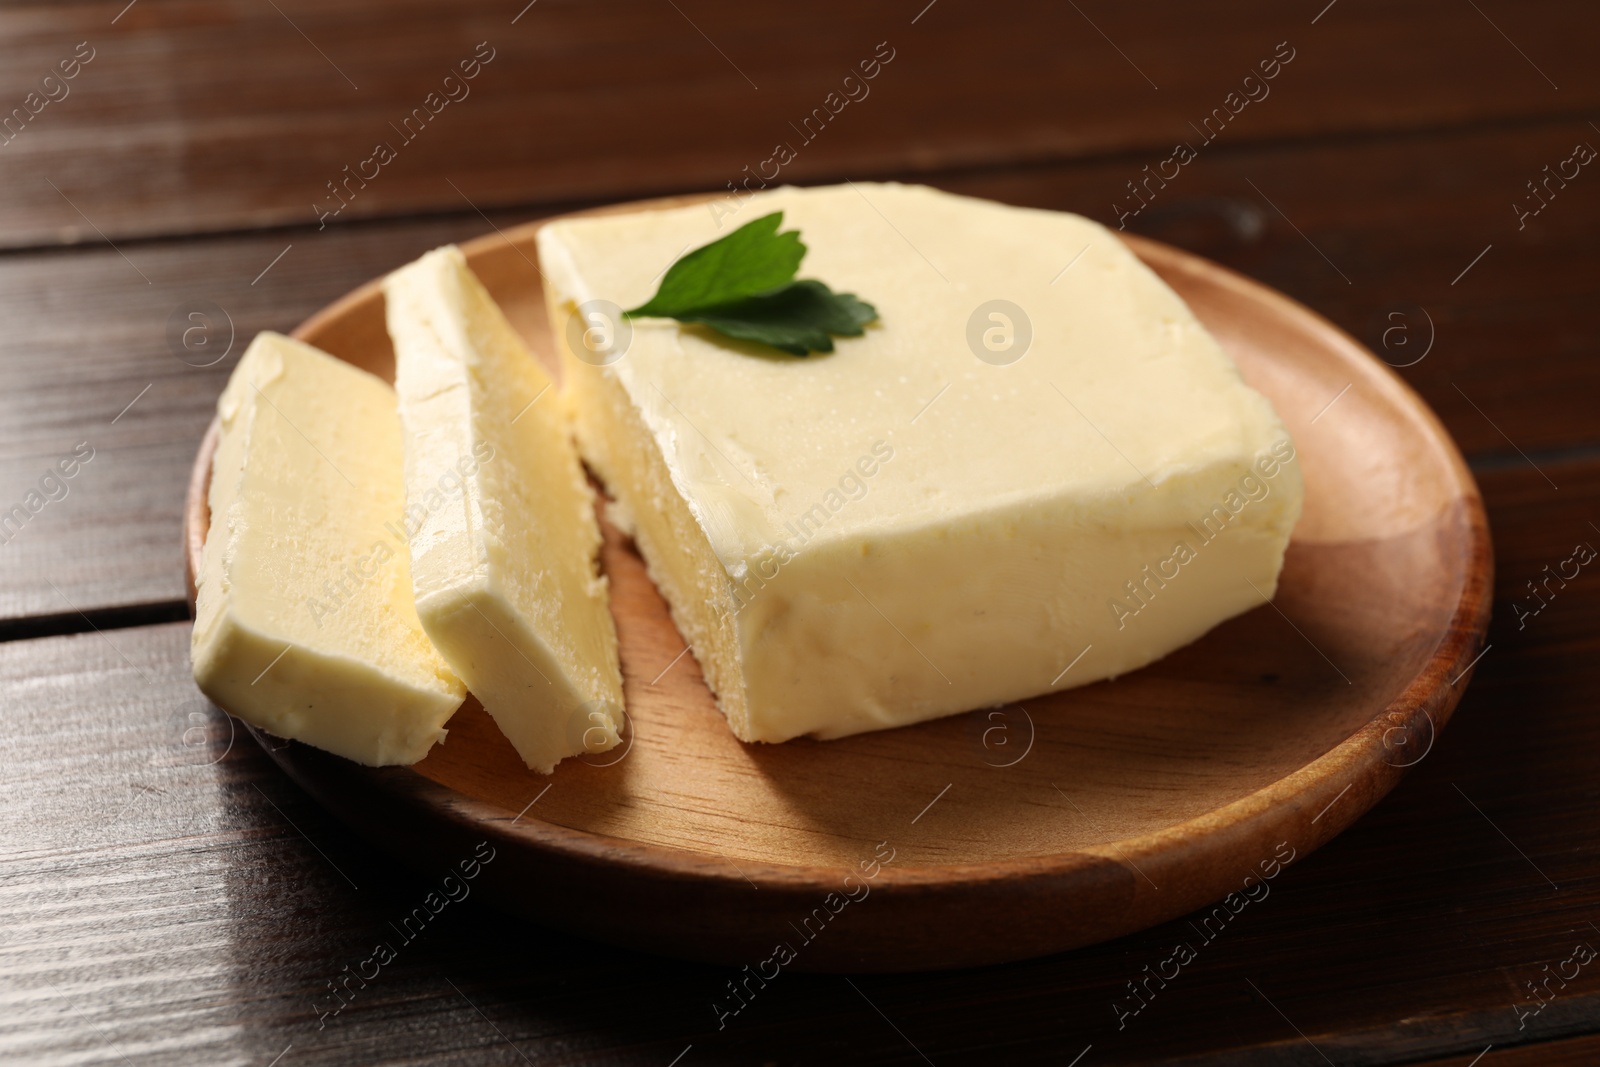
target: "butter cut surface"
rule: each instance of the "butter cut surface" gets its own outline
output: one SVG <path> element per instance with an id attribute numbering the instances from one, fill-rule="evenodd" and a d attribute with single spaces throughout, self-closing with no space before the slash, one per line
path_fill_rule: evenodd
<path id="1" fill-rule="evenodd" d="M 191 649 L 194 677 L 200 689 L 222 708 L 253 725 L 369 765 L 414 764 L 445 736 L 444 725 L 464 700 L 465 688 L 424 633 L 414 606 L 405 543 L 395 535 L 403 510 L 402 445 L 394 391 L 380 379 L 314 348 L 274 333 L 261 333 L 242 356 L 218 402 L 221 434 L 214 457 L 209 491 L 210 523 L 197 582 L 197 615 Z"/>
<path id="2" fill-rule="evenodd" d="M 388 328 L 396 353 L 396 383 L 406 444 L 407 521 L 416 604 L 423 627 L 532 770 L 547 773 L 564 757 L 609 749 L 619 742 L 624 709 L 616 634 L 609 610 L 606 580 L 596 570 L 601 539 L 591 490 L 582 471 L 558 392 L 455 247 L 444 246 L 390 275 L 385 282 Z"/>
<path id="3" fill-rule="evenodd" d="M 1272 596 L 1303 495 L 1293 444 L 1280 420 L 1178 296 L 1105 227 L 1072 214 L 1016 208 L 913 186 L 863 183 L 811 189 L 783 188 L 711 204 L 552 222 L 537 235 L 553 331 L 562 344 L 580 449 L 632 520 L 638 545 L 736 735 L 748 741 L 838 737 L 995 705 L 1122 674 L 1147 664 Z M 859 338 L 838 338 L 835 353 L 796 359 L 663 319 L 630 319 L 608 354 L 582 347 L 597 309 L 638 307 L 653 294 L 659 274 L 680 255 L 778 209 L 809 249 L 799 274 L 874 303 L 881 317 Z"/>

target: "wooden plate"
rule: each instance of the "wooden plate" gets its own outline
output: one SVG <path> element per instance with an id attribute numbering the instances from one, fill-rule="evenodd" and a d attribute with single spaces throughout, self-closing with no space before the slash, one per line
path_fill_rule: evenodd
<path id="1" fill-rule="evenodd" d="M 450 723 L 448 741 L 414 768 L 369 769 L 300 744 L 259 737 L 274 759 L 302 786 L 364 835 L 433 875 L 493 848 L 473 887 L 506 909 L 563 929 L 626 946 L 736 965 L 858 971 L 957 967 L 1042 955 L 1136 931 L 1221 900 L 1226 908 L 1352 823 L 1428 753 L 1456 705 L 1484 638 L 1491 598 L 1491 550 L 1481 498 L 1457 450 L 1421 399 L 1352 339 L 1294 301 L 1207 261 L 1152 241 L 1128 237 L 1132 249 L 1186 299 L 1289 424 L 1303 464 L 1306 500 L 1275 601 L 1221 626 L 1196 643 L 1133 675 L 1012 706 L 844 740 L 744 746 L 728 731 L 635 551 L 608 526 L 603 554 L 621 646 L 632 738 L 625 752 L 565 761 L 549 778 L 527 771 L 474 699 Z M 541 358 L 553 364 L 530 224 L 464 244 L 470 263 Z M 379 286 L 373 281 L 311 318 L 295 335 L 387 378 L 393 374 Z M 191 592 L 209 519 L 205 493 L 217 430 L 214 424 L 197 456 L 185 520 Z"/>

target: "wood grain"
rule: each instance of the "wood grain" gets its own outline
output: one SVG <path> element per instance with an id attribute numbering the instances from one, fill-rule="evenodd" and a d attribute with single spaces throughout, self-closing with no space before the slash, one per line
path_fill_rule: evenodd
<path id="1" fill-rule="evenodd" d="M 1478 1056 L 1468 1055 L 1454 1056 L 1444 1059 L 1426 1061 L 1425 1067 L 1543 1067 L 1547 1065 L 1590 1065 L 1600 1057 L 1600 1036 L 1591 1035 L 1567 1040 L 1543 1043 L 1529 1047 L 1494 1050 L 1488 1045 Z"/>
<path id="2" fill-rule="evenodd" d="M 1600 105 L 1600 75 L 1588 56 L 1587 8 L 1575 0 L 1529 0 L 1511 11 L 1438 0 L 1393 7 L 1346 3 L 1326 12 L 1254 0 L 1192 6 L 1175 0 L 1133 8 L 1101 0 L 1070 6 L 1035 0 L 976 5 L 814 3 L 793 11 L 755 10 L 731 0 L 593 5 L 546 0 L 524 11 L 518 2 L 440 6 L 413 0 L 376 7 L 367 0 L 199 3 L 177 0 L 108 1 L 57 6 L 29 2 L 0 11 L 0 104 L 13 108 L 82 40 L 97 51 L 61 101 L 46 105 L 0 153 L 0 243 L 11 246 L 315 223 L 312 204 L 386 139 L 399 157 L 360 189 L 337 220 L 496 205 L 608 200 L 721 188 L 792 140 L 798 153 L 784 177 L 808 182 L 1171 150 L 1285 41 L 1295 58 L 1223 135 L 1231 143 L 1449 127 L 1560 112 L 1583 117 Z M 409 143 L 391 130 L 484 40 L 496 54 L 459 103 L 449 104 Z M 883 41 L 896 58 L 809 143 L 794 130 Z"/>
<path id="3" fill-rule="evenodd" d="M 136 1063 L 267 1062 L 292 1043 L 286 1062 L 523 1063 L 511 1043 L 536 1062 L 662 1065 L 693 1044 L 683 1062 L 924 1062 L 906 1038 L 936 1063 L 1064 1062 L 1092 1043 L 1086 1063 L 1322 1063 L 1293 1029 L 1298 1027 L 1337 1064 L 1372 1064 L 1453 1055 L 1468 1061 L 1490 1043 L 1512 1063 L 1564 1061 L 1502 1050 L 1589 1032 L 1600 1026 L 1600 979 L 1591 965 L 1521 1031 L 1514 1006 L 1532 1003 L 1521 984 L 1560 962 L 1579 939 L 1593 946 L 1599 809 L 1591 767 L 1600 732 L 1591 711 L 1600 689 L 1591 669 L 1600 622 L 1600 579 L 1587 573 L 1522 631 L 1506 607 L 1528 575 L 1570 552 L 1571 528 L 1600 509 L 1600 465 L 1565 463 L 1548 468 L 1563 488 L 1555 493 L 1531 469 L 1504 468 L 1482 476 L 1502 566 L 1492 644 L 1450 730 L 1397 790 L 1351 830 L 1285 872 L 1121 1031 L 1111 1004 L 1180 940 L 1199 941 L 1185 918 L 1103 945 L 1038 961 L 973 971 L 855 979 L 787 973 L 719 1031 L 712 1008 L 734 971 L 672 963 L 508 921 L 475 897 L 454 905 L 322 1031 L 311 1004 L 347 964 L 358 964 L 444 875 L 410 876 L 331 821 L 242 736 L 223 759 L 229 729 L 191 685 L 185 624 L 0 644 L 0 704 L 10 709 L 0 807 L 0 985 L 14 1007 L 0 1024 L 8 1056 L 121 1062 L 112 1044 Z"/>

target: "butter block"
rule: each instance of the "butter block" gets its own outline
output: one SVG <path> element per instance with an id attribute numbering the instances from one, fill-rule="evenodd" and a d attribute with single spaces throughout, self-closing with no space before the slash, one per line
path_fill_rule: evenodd
<path id="1" fill-rule="evenodd" d="M 455 671 L 464 679 L 530 768 L 548 774 L 561 758 L 613 748 L 623 727 L 623 703 L 616 634 L 608 606 L 607 585 L 596 564 L 601 539 L 591 492 L 572 442 L 558 391 L 454 246 L 431 252 L 385 279 L 388 329 L 396 352 L 396 385 L 406 445 L 407 519 L 416 605 L 423 627 Z"/>
<path id="2" fill-rule="evenodd" d="M 1010 701 L 1122 674 L 1151 662 L 1272 596 L 1303 493 L 1292 442 L 1279 419 L 1178 296 L 1105 227 L 1071 214 L 1011 207 L 913 186 L 865 183 L 814 189 L 784 188 L 697 206 L 551 222 L 537 236 L 554 334 L 562 342 L 579 446 L 633 520 L 637 542 L 736 735 L 750 741 L 840 737 Z M 676 257 L 776 209 L 810 248 L 799 273 L 874 303 L 881 317 L 861 338 L 839 338 L 835 353 L 794 359 L 669 320 L 601 321 L 616 309 L 642 305 Z"/>
<path id="3" fill-rule="evenodd" d="M 198 687 L 227 712 L 279 736 L 296 739 L 367 765 L 414 764 L 445 736 L 444 725 L 465 698 L 465 688 L 428 639 L 416 614 L 405 543 L 393 535 L 403 511 L 402 445 L 394 391 L 377 377 L 309 346 L 274 333 L 262 333 L 246 349 L 218 403 L 221 427 L 209 489 L 210 523 L 197 584 L 197 615 L 190 652 Z"/>

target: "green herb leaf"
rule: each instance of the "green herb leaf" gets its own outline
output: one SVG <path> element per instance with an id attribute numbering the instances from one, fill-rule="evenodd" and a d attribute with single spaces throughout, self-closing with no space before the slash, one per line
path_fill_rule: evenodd
<path id="1" fill-rule="evenodd" d="M 864 326 L 877 318 L 876 308 L 851 294 L 835 294 L 820 280 L 802 280 L 739 301 L 679 316 L 680 321 L 699 323 L 730 337 L 765 344 L 794 355 L 804 356 L 813 351 L 830 352 L 835 349 L 830 335 L 861 336 Z"/>
<path id="2" fill-rule="evenodd" d="M 806 250 L 796 231 L 778 233 L 783 213 L 775 212 L 748 223 L 729 235 L 684 255 L 668 269 L 656 293 L 647 303 L 624 313 L 627 317 L 653 316 L 700 324 L 731 338 L 760 343 L 797 356 L 834 350 L 831 335 L 858 336 L 877 316 L 876 308 L 849 293 L 835 293 L 819 280 L 793 280 Z"/>
<path id="3" fill-rule="evenodd" d="M 682 256 L 667 270 L 655 295 L 646 304 L 625 313 L 630 316 L 680 317 L 684 313 L 726 303 L 776 288 L 792 280 L 806 251 L 796 230 L 778 234 L 783 212 L 774 212 L 748 223 L 724 237 Z"/>

